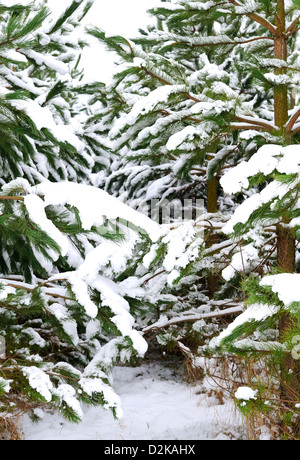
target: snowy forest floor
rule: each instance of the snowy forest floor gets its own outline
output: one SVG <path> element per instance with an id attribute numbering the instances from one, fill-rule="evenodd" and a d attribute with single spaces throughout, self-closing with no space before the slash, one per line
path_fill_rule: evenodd
<path id="1" fill-rule="evenodd" d="M 184 366 L 171 367 L 169 363 L 147 361 L 136 367 L 116 367 L 113 374 L 115 387 L 122 400 L 123 416 L 119 421 L 114 420 L 112 414 L 101 408 L 85 407 L 83 422 L 77 426 L 64 420 L 57 414 L 45 413 L 42 422 L 33 424 L 27 416 L 22 420 L 22 435 L 24 440 L 164 440 L 229 440 L 246 439 L 245 420 L 236 412 L 233 402 L 224 400 L 222 404 L 210 390 L 208 381 L 189 383 L 185 377 Z"/>

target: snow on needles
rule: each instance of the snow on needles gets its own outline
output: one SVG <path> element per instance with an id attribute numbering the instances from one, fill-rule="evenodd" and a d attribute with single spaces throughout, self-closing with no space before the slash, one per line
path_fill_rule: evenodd
<path id="1" fill-rule="evenodd" d="M 146 216 L 134 210 L 102 190 L 88 185 L 72 183 L 67 181 L 59 183 L 44 182 L 32 188 L 30 192 L 43 196 L 45 206 L 52 205 L 69 205 L 78 209 L 82 225 L 85 230 L 90 230 L 93 226 L 102 225 L 105 217 L 113 220 L 120 218 L 142 230 L 150 237 L 153 242 L 157 241 L 161 234 L 161 230 L 158 224 L 153 221 Z"/>
<path id="2" fill-rule="evenodd" d="M 134 210 L 100 189 L 90 186 L 66 182 L 57 183 L 45 182 L 33 187 L 26 187 L 27 194 L 23 200 L 31 219 L 57 243 L 60 248 L 62 255 L 67 255 L 71 248 L 68 238 L 47 218 L 45 208 L 50 205 L 63 206 L 67 204 L 77 209 L 84 230 L 91 230 L 93 226 L 98 226 L 104 223 L 105 218 L 112 220 L 119 218 L 132 224 L 150 237 L 154 243 L 161 235 L 161 229 L 159 225 L 144 215 Z M 134 347 L 141 356 L 146 352 L 147 348 L 146 342 L 134 328 L 135 321 L 130 312 L 130 306 L 123 296 L 122 288 L 112 280 L 100 274 L 101 270 L 111 259 L 115 266 L 114 255 L 116 251 L 125 259 L 132 249 L 130 242 L 124 243 L 124 255 L 120 247 L 109 241 L 105 241 L 94 248 L 91 248 L 84 261 L 80 261 L 79 265 L 76 270 L 52 276 L 50 282 L 62 279 L 68 280 L 78 301 L 84 308 L 89 317 L 96 318 L 98 311 L 98 307 L 90 297 L 90 288 L 100 292 L 102 305 L 110 308 L 114 315 L 111 319 L 123 336 L 130 337 Z M 69 321 L 66 312 L 56 308 L 55 314 L 64 320 L 64 327 L 70 331 L 75 343 L 78 339 L 73 323 Z"/>
<path id="3" fill-rule="evenodd" d="M 271 286 L 273 292 L 277 293 L 279 298 L 287 307 L 294 302 L 300 302 L 300 293 L 299 288 L 300 278 L 300 274 L 283 273 L 283 274 L 274 275 L 266 276 L 261 280 L 260 284 L 263 286 Z"/>
<path id="4" fill-rule="evenodd" d="M 280 308 L 279 306 L 271 305 L 266 305 L 259 303 L 248 306 L 249 307 L 241 314 L 224 330 L 216 337 L 211 340 L 210 345 L 212 348 L 220 346 L 223 340 L 229 337 L 239 326 L 249 323 L 263 321 L 279 312 Z"/>
<path id="5" fill-rule="evenodd" d="M 299 179 L 300 173 L 300 145 L 291 145 L 284 147 L 272 144 L 269 144 L 262 147 L 253 155 L 249 161 L 244 161 L 229 171 L 221 178 L 220 182 L 226 194 L 235 194 L 249 187 L 249 178 L 261 173 L 267 176 L 276 171 L 282 174 L 295 174 Z M 259 193 L 253 194 L 238 207 L 232 217 L 223 229 L 224 233 L 229 234 L 233 232 L 234 228 L 237 223 L 246 223 L 253 212 L 263 205 L 270 202 L 276 198 L 281 199 L 291 189 L 291 184 L 284 183 L 277 180 L 273 180 Z M 292 221 L 289 225 L 294 226 L 296 221 Z"/>
<path id="6" fill-rule="evenodd" d="M 67 125 L 57 124 L 54 119 L 53 115 L 49 108 L 41 106 L 37 101 L 29 100 L 23 100 L 19 99 L 11 102 L 11 104 L 19 110 L 22 110 L 29 116 L 36 126 L 38 130 L 45 128 L 49 130 L 55 137 L 59 142 L 66 142 L 70 144 L 74 147 L 80 152 L 83 152 L 85 147 L 83 143 L 79 138 L 73 131 L 72 125 Z"/>
<path id="7" fill-rule="evenodd" d="M 300 146 L 292 145 L 285 147 L 273 144 L 268 144 L 263 146 L 253 155 L 249 161 L 244 161 L 226 173 L 220 180 L 222 186 L 225 192 L 229 194 L 234 194 L 239 192 L 243 189 L 247 189 L 249 186 L 249 178 L 259 173 L 263 173 L 265 175 L 271 174 L 275 169 L 279 172 L 289 174 L 299 171 L 300 157 Z"/>

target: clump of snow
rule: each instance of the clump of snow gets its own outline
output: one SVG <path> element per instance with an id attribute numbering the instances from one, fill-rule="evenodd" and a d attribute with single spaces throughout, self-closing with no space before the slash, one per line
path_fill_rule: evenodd
<path id="1" fill-rule="evenodd" d="M 47 310 L 57 318 L 57 319 L 61 324 L 63 328 L 67 335 L 71 338 L 74 345 L 78 345 L 79 341 L 79 339 L 77 329 L 77 324 L 75 320 L 71 318 L 70 317 L 67 307 L 58 303 L 54 303 L 52 304 L 47 306 Z"/>
<path id="2" fill-rule="evenodd" d="M 300 145 L 291 145 L 284 147 L 274 144 L 266 144 L 259 149 L 250 159 L 249 161 L 243 161 L 239 164 L 227 172 L 220 180 L 220 182 L 225 192 L 229 194 L 234 194 L 248 188 L 249 184 L 249 178 L 254 176 L 259 173 L 266 175 L 270 174 L 276 170 L 281 173 L 290 174 L 295 173 L 299 174 L 300 170 Z"/>
<path id="3" fill-rule="evenodd" d="M 41 420 L 44 418 L 45 414 L 43 410 L 39 408 L 35 408 L 33 411 L 33 414 Z"/>
<path id="4" fill-rule="evenodd" d="M 28 380 L 31 387 L 35 390 L 44 398 L 46 402 L 50 402 L 52 399 L 53 385 L 48 375 L 43 371 L 37 367 L 32 366 L 30 367 L 22 367 L 22 371 L 24 375 Z"/>
<path id="5" fill-rule="evenodd" d="M 10 385 L 11 381 L 10 380 L 6 380 L 2 377 L 0 377 L 0 385 L 3 389 L 4 392 L 8 393 L 10 390 Z"/>
<path id="6" fill-rule="evenodd" d="M 85 146 L 84 144 L 74 132 L 74 128 L 70 125 L 57 124 L 50 109 L 47 107 L 42 107 L 37 101 L 31 100 L 23 100 L 19 99 L 17 100 L 12 100 L 11 104 L 19 110 L 21 110 L 25 112 L 35 124 L 38 130 L 40 130 L 44 128 L 49 130 L 59 142 L 66 142 L 70 144 L 76 148 L 79 152 L 83 153 Z"/>
<path id="7" fill-rule="evenodd" d="M 39 225 L 41 229 L 45 231 L 59 246 L 62 255 L 66 255 L 69 247 L 68 241 L 65 235 L 63 235 L 53 223 L 52 221 L 47 218 L 45 211 L 45 202 L 38 196 L 34 194 L 29 194 L 24 197 L 24 203 L 26 207 L 29 214 L 31 220 Z M 57 254 L 56 259 L 60 256 Z"/>
<path id="8" fill-rule="evenodd" d="M 222 273 L 223 278 L 228 281 L 235 276 L 236 272 L 245 272 L 248 268 L 252 266 L 253 263 L 258 263 L 259 259 L 259 251 L 251 244 L 245 246 L 240 248 L 240 249 L 232 258 L 230 265 L 223 270 Z"/>
<path id="9" fill-rule="evenodd" d="M 300 278 L 300 274 L 283 273 L 282 274 L 266 276 L 259 282 L 263 286 L 270 286 L 273 292 L 277 293 L 280 300 L 287 306 L 288 306 L 294 302 L 300 302 L 300 293 L 299 288 Z"/>
<path id="10" fill-rule="evenodd" d="M 255 322 L 259 322 L 264 320 L 278 313 L 281 307 L 274 305 L 266 305 L 257 303 L 249 306 L 246 310 L 242 313 L 223 331 L 216 337 L 212 339 L 210 345 L 213 347 L 219 346 L 223 340 L 230 336 L 233 331 L 238 327 L 246 323 Z"/>
<path id="11" fill-rule="evenodd" d="M 59 183 L 44 182 L 32 188 L 31 193 L 43 196 L 45 206 L 52 205 L 64 205 L 68 204 L 78 209 L 83 228 L 89 231 L 93 226 L 102 225 L 105 217 L 112 220 L 119 218 L 123 219 L 141 229 L 155 242 L 161 234 L 160 226 L 152 220 L 123 203 L 116 198 L 111 196 L 107 192 L 92 186 L 64 181 Z"/>
<path id="12" fill-rule="evenodd" d="M 192 246 L 188 252 L 186 252 L 187 246 L 191 244 L 194 240 L 196 232 L 193 222 L 186 222 L 179 226 L 175 229 L 171 231 L 163 238 L 162 242 L 167 245 L 167 253 L 164 260 L 163 265 L 166 270 L 170 272 L 176 267 L 185 268 L 190 260 L 195 260 L 198 254 L 198 247 L 196 244 Z"/>
<path id="13" fill-rule="evenodd" d="M 257 396 L 258 390 L 254 390 L 249 387 L 245 386 L 242 386 L 238 388 L 238 389 L 235 393 L 235 398 L 239 400 L 250 401 L 248 400 L 253 400 L 257 399 Z"/>
<path id="14" fill-rule="evenodd" d="M 194 136 L 199 136 L 202 138 L 208 138 L 208 134 L 200 127 L 188 126 L 182 130 L 176 133 L 171 136 L 170 137 L 167 143 L 167 148 L 169 151 L 174 150 L 180 146 L 184 141 L 193 140 Z"/>
<path id="15" fill-rule="evenodd" d="M 96 379 L 83 376 L 80 380 L 79 384 L 83 391 L 87 394 L 92 397 L 94 393 L 102 394 L 105 402 L 103 406 L 104 409 L 114 408 L 115 414 L 118 419 L 122 418 L 123 412 L 121 406 L 121 399 L 112 388 L 111 386 L 105 383 L 99 378 Z"/>
<path id="16" fill-rule="evenodd" d="M 53 393 L 60 399 L 61 403 L 64 403 L 69 407 L 75 412 L 79 419 L 82 419 L 83 415 L 82 409 L 80 404 L 76 397 L 76 390 L 71 386 L 67 384 L 60 384 L 58 387 L 53 390 Z"/>
<path id="17" fill-rule="evenodd" d="M 264 204 L 271 202 L 276 198 L 282 198 L 290 189 L 290 185 L 285 184 L 281 182 L 274 180 L 265 187 L 260 193 L 256 193 L 251 196 L 242 203 L 235 211 L 233 215 L 223 228 L 222 231 L 226 234 L 233 233 L 235 225 L 239 223 L 245 224 L 253 212 L 258 209 Z"/>
<path id="18" fill-rule="evenodd" d="M 39 333 L 32 328 L 30 327 L 29 327 L 25 329 L 24 328 L 23 333 L 30 335 L 31 340 L 29 343 L 31 346 L 36 345 L 37 345 L 42 348 L 45 347 L 46 343 L 46 342 L 39 334 Z"/>
<path id="19" fill-rule="evenodd" d="M 31 59 L 32 59 L 39 65 L 45 64 L 46 66 L 62 75 L 66 75 L 69 71 L 67 64 L 54 58 L 53 56 L 40 53 L 37 52 L 33 50 L 22 50 L 23 53 Z"/>

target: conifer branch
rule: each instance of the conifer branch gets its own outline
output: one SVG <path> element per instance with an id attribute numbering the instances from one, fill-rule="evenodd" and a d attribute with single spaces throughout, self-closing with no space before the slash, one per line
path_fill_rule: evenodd
<path id="1" fill-rule="evenodd" d="M 292 132 L 294 126 L 300 116 L 300 106 L 295 113 L 291 116 L 286 125 L 286 131 L 288 134 Z"/>
<path id="2" fill-rule="evenodd" d="M 24 283 L 19 283 L 7 282 L 9 283 L 4 283 L 8 286 L 17 289 L 21 289 L 30 293 L 32 293 L 36 291 L 39 287 L 40 286 L 30 287 L 28 284 Z M 71 300 L 69 301 L 75 300 L 69 297 L 65 296 L 64 296 L 60 294 L 51 292 L 47 292 L 47 290 L 46 290 L 42 292 L 50 297 L 59 298 L 65 300 Z"/>
<path id="3" fill-rule="evenodd" d="M 230 304 L 224 304 L 227 308 L 223 310 L 215 311 L 208 313 L 199 314 L 195 313 L 191 314 L 186 313 L 181 317 L 177 318 L 175 317 L 167 321 L 163 325 L 158 324 L 154 324 L 143 329 L 143 333 L 151 332 L 157 330 L 163 329 L 172 325 L 176 325 L 187 322 L 194 322 L 198 321 L 202 319 L 208 319 L 221 318 L 232 315 L 237 315 L 243 312 L 243 307 L 236 305 L 230 306 Z"/>
<path id="4" fill-rule="evenodd" d="M 269 40 L 274 41 L 274 37 L 266 37 L 262 36 L 264 37 L 254 37 L 249 39 L 243 40 L 216 41 L 215 43 L 211 41 L 206 41 L 208 42 L 203 41 L 203 43 L 192 43 L 188 41 L 183 41 L 185 40 L 178 41 L 168 44 L 168 47 L 180 46 L 180 45 L 184 44 L 193 48 L 197 48 L 211 46 L 227 46 L 231 45 L 233 46 L 245 44 L 254 42 L 262 40 Z"/>
<path id="5" fill-rule="evenodd" d="M 290 36 L 292 34 L 296 32 L 295 28 L 297 25 L 300 19 L 300 16 L 298 16 L 288 27 L 286 31 L 286 36 Z"/>
<path id="6" fill-rule="evenodd" d="M 286 34 L 286 38 L 288 38 L 293 34 L 299 31 L 300 29 L 300 27 L 297 27 L 297 28 L 293 30 L 293 31 L 288 34 Z"/>
<path id="7" fill-rule="evenodd" d="M 171 83 L 165 80 L 152 72 L 145 67 L 143 66 L 140 67 L 150 76 L 156 79 L 162 83 L 167 85 L 171 85 Z"/>
<path id="8" fill-rule="evenodd" d="M 264 121 L 257 119 L 251 117 L 247 118 L 240 116 L 238 116 L 234 119 L 238 122 L 245 122 L 251 124 L 257 125 L 258 128 L 263 128 L 267 131 L 272 132 L 277 128 L 273 126 L 275 125 L 270 124 L 266 121 Z"/>
<path id="9" fill-rule="evenodd" d="M 24 197 L 14 196 L 1 196 L 0 194 L 0 200 L 5 201 L 24 201 Z"/>
<path id="10" fill-rule="evenodd" d="M 291 131 L 291 134 L 294 135 L 300 132 L 300 125 L 298 126 Z"/>
<path id="11" fill-rule="evenodd" d="M 247 14 L 244 14 L 257 23 L 263 26 L 269 30 L 273 36 L 276 36 L 276 28 L 268 21 L 256 13 L 245 13 Z M 235 6 L 240 7 L 241 7 L 244 6 L 235 0 L 228 0 L 229 2 Z"/>
<path id="12" fill-rule="evenodd" d="M 254 125 L 238 123 L 233 122 L 230 126 L 230 131 L 243 130 L 251 130 L 266 131 L 266 128 L 262 126 L 260 126 L 253 124 Z M 269 130 L 271 129 L 267 130 L 270 132 L 274 130 L 275 129 Z"/>

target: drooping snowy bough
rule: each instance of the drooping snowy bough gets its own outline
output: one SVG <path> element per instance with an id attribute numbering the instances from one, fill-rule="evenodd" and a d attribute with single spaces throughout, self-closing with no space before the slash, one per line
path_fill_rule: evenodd
<path id="1" fill-rule="evenodd" d="M 147 343 L 138 330 L 126 296 L 133 295 L 134 286 L 116 282 L 118 276 L 128 268 L 128 261 L 132 261 L 136 252 L 151 246 L 161 235 L 161 227 L 146 216 L 133 210 L 101 190 L 90 186 L 67 182 L 57 183 L 45 182 L 33 187 L 25 179 L 18 179 L 5 186 L 0 196 L 1 217 L 0 224 L 6 229 L 1 234 L 1 259 L 0 334 L 4 347 L 5 360 L 1 362 L 1 393 L 7 393 L 8 403 L 4 410 L 9 411 L 9 403 L 26 395 L 31 402 L 56 404 L 71 420 L 78 421 L 83 416 L 80 402 L 98 404 L 111 409 L 117 418 L 121 415 L 120 401 L 111 385 L 110 371 L 116 362 L 128 362 L 135 357 L 142 357 L 147 349 Z"/>

